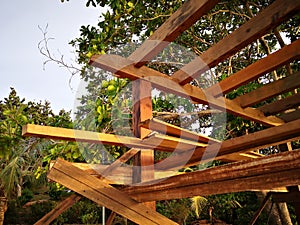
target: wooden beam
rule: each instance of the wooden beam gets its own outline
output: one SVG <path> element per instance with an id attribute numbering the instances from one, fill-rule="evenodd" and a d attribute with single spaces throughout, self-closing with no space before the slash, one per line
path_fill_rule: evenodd
<path id="1" fill-rule="evenodd" d="M 225 162 L 235 162 L 249 159 L 253 159 L 262 157 L 265 155 L 252 151 L 248 152 L 242 153 L 235 153 L 224 155 L 223 157 L 219 157 L 219 160 Z"/>
<path id="2" fill-rule="evenodd" d="M 132 183 L 132 166 L 116 167 L 105 176 L 101 175 L 107 170 L 109 170 L 110 166 L 110 165 L 93 164 L 83 163 L 72 163 L 72 165 L 79 169 L 83 170 L 86 173 L 95 177 L 99 178 L 103 182 L 112 185 L 131 185 Z"/>
<path id="3" fill-rule="evenodd" d="M 61 202 L 52 210 L 44 216 L 38 221 L 33 225 L 48 225 L 52 222 L 60 215 L 72 206 L 81 199 L 81 196 L 80 196 L 76 194 L 72 194 L 72 195 L 65 199 Z"/>
<path id="4" fill-rule="evenodd" d="M 112 211 L 110 215 L 106 221 L 105 224 L 108 225 L 113 225 L 113 222 L 116 216 L 116 213 Z"/>
<path id="5" fill-rule="evenodd" d="M 193 141 L 205 143 L 217 143 L 221 142 L 217 140 L 198 133 L 194 132 L 191 131 L 165 122 L 154 118 L 147 120 L 140 123 L 140 126 L 155 131 L 168 135 Z"/>
<path id="6" fill-rule="evenodd" d="M 272 193 L 272 198 L 274 202 L 279 203 L 285 202 L 288 203 L 300 203 L 300 192 L 289 192 L 285 193 L 275 192 L 276 193 Z"/>
<path id="7" fill-rule="evenodd" d="M 198 195 L 205 196 L 213 194 L 217 194 L 253 190 L 261 190 L 277 188 L 287 185 L 287 186 L 300 184 L 300 178 L 299 174 L 300 170 L 300 150 L 293 150 L 295 151 L 281 153 L 256 159 L 249 160 L 206 169 L 201 171 L 192 172 L 172 177 L 166 180 L 156 180 L 146 183 L 142 183 L 138 186 L 128 187 L 123 190 L 138 201 L 161 200 L 192 197 Z"/>
<path id="8" fill-rule="evenodd" d="M 300 72 L 293 74 L 281 79 L 265 85 L 250 92 L 240 96 L 234 99 L 240 106 L 244 108 L 247 107 L 252 106 L 263 101 L 275 96 L 285 93 L 300 87 Z M 300 39 L 299 41 L 299 56 L 300 54 Z"/>
<path id="9" fill-rule="evenodd" d="M 143 140 L 143 143 L 148 144 L 148 143 L 157 144 L 163 146 L 169 146 L 171 150 L 172 149 L 178 152 L 183 152 L 191 149 L 195 149 L 197 147 L 205 147 L 208 145 L 207 144 L 184 139 L 171 136 L 164 135 L 162 134 L 155 133 L 151 135 Z M 169 152 L 173 152 L 173 150 L 172 151 Z"/>
<path id="10" fill-rule="evenodd" d="M 128 58 L 136 62 L 135 66 L 140 67 L 142 66 L 153 58 L 165 47 L 171 42 L 175 40 L 181 33 L 187 29 L 201 17 L 207 13 L 211 9 L 220 1 L 218 0 L 191 0 L 186 2 L 167 20 L 143 43 L 141 47 L 134 51 Z"/>
<path id="11" fill-rule="evenodd" d="M 120 158 L 117 159 L 105 169 L 101 172 L 101 176 L 103 177 L 107 177 L 109 175 L 116 169 L 133 157 L 141 150 L 137 149 L 131 148 L 133 149 L 131 149 L 123 154 Z"/>
<path id="12" fill-rule="evenodd" d="M 266 104 L 258 108 L 261 111 L 266 115 L 274 115 L 278 113 L 282 112 L 289 109 L 294 108 L 300 105 L 300 93 L 293 95 L 276 101 L 272 103 Z"/>
<path id="13" fill-rule="evenodd" d="M 63 185 L 68 188 L 78 193 L 102 206 L 104 206 L 109 209 L 127 218 L 136 223 L 145 224 L 145 225 L 178 224 L 172 221 L 158 213 L 140 204 L 126 195 L 122 192 L 102 182 L 98 179 L 87 174 L 83 171 L 73 166 L 72 164 L 61 159 L 58 159 L 48 175 L 48 178 Z"/>
<path id="14" fill-rule="evenodd" d="M 232 75 L 207 89 L 207 92 L 211 93 L 214 96 L 220 96 L 225 94 L 249 82 L 258 78 L 263 75 L 268 73 L 285 64 L 291 61 L 300 57 L 300 40 L 298 40 L 289 45 L 288 45 L 273 53 L 241 70 Z M 250 106 L 251 104 L 247 105 L 242 105 L 243 107 Z M 273 82 L 279 84 L 277 85 L 282 85 L 282 80 L 281 83 Z M 239 103 L 243 103 L 242 101 L 238 101 Z M 296 75 L 292 77 L 300 76 Z"/>
<path id="15" fill-rule="evenodd" d="M 111 171 L 110 172 L 104 179 L 102 175 L 102 174 L 105 170 L 109 169 L 111 165 L 92 164 L 84 163 L 72 163 L 72 165 L 82 170 L 87 174 L 94 176 L 98 178 L 103 182 L 112 185 L 131 185 L 133 184 L 132 179 L 133 175 L 133 167 L 128 165 L 129 166 L 126 166 L 118 167 Z M 166 178 L 175 175 L 181 174 L 182 173 L 177 171 L 171 170 L 166 170 L 164 171 L 154 171 L 154 179 Z"/>
<path id="16" fill-rule="evenodd" d="M 185 84 L 191 81 L 193 78 L 198 76 L 219 63 L 248 45 L 265 34 L 272 29 L 276 27 L 286 20 L 290 18 L 294 15 L 299 12 L 300 8 L 300 1 L 295 2 L 294 0 L 278 0 L 260 12 L 254 17 L 233 32 L 223 39 L 214 45 L 206 51 L 198 58 L 197 58 L 173 74 L 173 78 L 177 80 L 181 84 Z"/>
<path id="17" fill-rule="evenodd" d="M 300 119 L 300 109 L 296 109 L 296 110 L 282 114 L 278 117 L 285 121 L 288 122 Z"/>
<path id="18" fill-rule="evenodd" d="M 132 119 L 133 123 L 133 129 L 134 135 L 138 138 L 144 139 L 145 137 L 149 135 L 151 131 L 147 129 L 140 127 L 139 124 L 142 121 L 147 119 L 152 118 L 152 96 L 151 98 L 152 87 L 151 83 L 144 80 L 137 80 L 132 83 L 133 107 Z M 149 150 L 146 149 L 139 152 L 133 159 L 133 183 L 143 182 L 144 181 L 153 180 L 155 176 L 154 169 L 154 151 L 149 149 Z M 144 205 L 155 211 L 156 209 L 156 202 L 149 202 Z M 156 143 L 154 144 L 160 145 L 160 143 Z"/>
<path id="19" fill-rule="evenodd" d="M 186 151 L 184 154 L 182 153 L 172 156 L 171 155 L 165 163 L 156 164 L 156 169 L 159 170 L 179 168 L 186 166 L 195 165 L 202 161 L 212 160 L 216 159 L 220 159 L 228 154 L 237 153 L 242 153 L 247 152 L 261 148 L 290 141 L 291 140 L 296 140 L 300 139 L 300 120 L 296 120 L 285 124 L 280 126 L 270 128 L 246 135 L 223 141 L 222 144 L 213 144 L 205 148 L 197 148 L 193 151 Z"/>
<path id="20" fill-rule="evenodd" d="M 194 101 L 200 104 L 205 104 L 216 108 L 233 114 L 248 119 L 267 125 L 276 126 L 285 122 L 275 117 L 265 117 L 261 112 L 257 110 L 252 108 L 248 108 L 244 109 L 242 108 L 232 100 L 221 98 L 216 99 L 216 98 L 206 93 L 201 89 L 192 85 L 188 84 L 180 86 L 169 76 L 152 69 L 144 66 L 140 68 L 134 67 L 133 62 L 127 59 L 120 56 L 114 55 L 95 55 L 91 57 L 90 64 L 93 66 L 101 68 L 109 71 L 120 77 L 124 78 L 128 78 L 134 80 L 139 79 L 143 79 L 148 81 L 152 83 L 155 87 L 168 92 L 184 97 L 189 98 Z"/>
<path id="21" fill-rule="evenodd" d="M 165 151 L 172 151 L 168 146 L 162 146 L 155 144 L 143 144 L 143 140 L 139 139 L 139 138 L 123 136 L 110 134 L 93 132 L 89 131 L 84 131 L 72 129 L 54 127 L 28 124 L 23 126 L 22 135 L 25 136 L 33 136 L 43 138 L 57 139 L 58 140 L 73 141 L 106 144 L 111 145 L 124 146 L 133 148 L 148 149 L 153 149 Z"/>

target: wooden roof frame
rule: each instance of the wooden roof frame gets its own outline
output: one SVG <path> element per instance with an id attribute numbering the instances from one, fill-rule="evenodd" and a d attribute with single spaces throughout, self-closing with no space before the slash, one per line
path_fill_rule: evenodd
<path id="1" fill-rule="evenodd" d="M 173 224 L 177 224 L 138 203 L 141 202 L 194 196 L 205 193 L 205 195 L 248 190 L 261 190 L 265 188 L 258 178 L 268 180 L 267 189 L 274 189 L 300 184 L 300 149 L 265 157 L 251 151 L 264 147 L 300 139 L 300 96 L 297 92 L 283 99 L 264 104 L 265 100 L 293 90 L 300 87 L 299 71 L 234 99 L 228 99 L 223 95 L 291 62 L 300 58 L 300 39 L 290 44 L 244 68 L 215 85 L 204 89 L 188 84 L 191 80 L 223 61 L 293 16 L 300 12 L 300 1 L 288 0 L 277 0 L 230 34 L 172 75 L 164 74 L 146 66 L 154 57 L 217 4 L 219 0 L 190 0 L 185 3 L 136 50 L 127 58 L 116 55 L 96 55 L 91 57 L 90 64 L 111 72 L 117 77 L 143 81 L 135 87 L 134 96 L 141 99 L 141 92 L 148 92 L 153 87 L 188 98 L 195 102 L 212 106 L 219 110 L 268 126 L 266 129 L 222 142 L 151 118 L 152 108 L 148 106 L 152 99 L 142 100 L 135 107 L 133 116 L 136 138 L 91 132 L 30 125 L 24 126 L 22 135 L 66 140 L 126 146 L 133 148 L 112 164 L 102 170 L 103 174 L 98 179 L 82 166 L 69 163 L 59 159 L 52 168 L 48 177 L 89 198 L 140 224 Z M 168 179 L 159 180 L 153 175 L 159 171 L 174 169 L 197 164 L 201 161 L 214 159 L 237 162 L 225 166 L 174 176 Z M 110 185 L 118 184 L 104 179 L 104 177 L 124 174 L 126 169 L 120 169 L 122 164 L 132 158 L 139 165 L 150 165 L 152 169 L 138 172 L 133 170 L 131 183 L 142 182 L 138 185 L 119 190 Z M 170 151 L 180 148 L 180 152 L 168 158 L 165 163 L 153 165 L 153 150 Z M 69 201 L 74 202 L 78 198 L 73 197 L 62 204 L 65 208 L 69 207 Z M 287 195 L 276 195 L 280 202 Z M 165 133 L 148 135 L 152 131 Z M 275 173 L 282 175 L 274 179 Z M 219 188 L 222 183 L 226 188 Z M 254 107 L 260 102 L 260 107 Z M 298 193 L 292 195 L 298 197 Z"/>

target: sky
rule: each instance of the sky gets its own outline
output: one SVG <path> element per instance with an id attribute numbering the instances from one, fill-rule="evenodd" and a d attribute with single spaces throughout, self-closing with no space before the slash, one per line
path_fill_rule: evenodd
<path id="1" fill-rule="evenodd" d="M 54 112 L 57 113 L 62 109 L 68 110 L 73 110 L 75 98 L 75 92 L 80 82 L 79 76 L 75 77 L 69 82 L 71 75 L 65 68 L 60 67 L 54 63 L 48 63 L 44 70 L 43 62 L 47 59 L 39 53 L 38 44 L 43 38 L 43 35 L 38 26 L 44 29 L 48 23 L 47 33 L 48 37 L 55 38 L 49 42 L 49 48 L 54 55 L 59 57 L 62 53 L 67 62 L 73 63 L 74 59 L 74 48 L 68 44 L 71 40 L 79 36 L 79 30 L 82 25 L 96 25 L 103 10 L 103 8 L 85 7 L 85 1 L 80 0 L 71 0 L 63 3 L 59 0 L 27 0 L 23 1 L 12 0 L 8 1 L 0 1 L 0 47 L 1 51 L 0 60 L 0 101 L 9 95 L 10 87 L 15 88 L 19 96 L 29 101 L 49 101 Z"/>

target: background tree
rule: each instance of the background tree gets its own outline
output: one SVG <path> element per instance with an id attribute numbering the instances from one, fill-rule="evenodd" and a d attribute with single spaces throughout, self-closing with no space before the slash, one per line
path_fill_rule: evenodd
<path id="1" fill-rule="evenodd" d="M 0 196 L 4 203 L 8 200 L 16 199 L 22 195 L 22 190 L 27 187 L 29 188 L 37 184 L 37 181 L 34 174 L 38 168 L 42 166 L 43 160 L 48 150 L 54 146 L 54 142 L 33 137 L 27 138 L 22 137 L 22 126 L 29 123 L 35 124 L 66 127 L 70 128 L 72 125 L 69 114 L 63 110 L 57 115 L 53 113 L 48 102 L 43 103 L 39 102 L 26 102 L 25 99 L 21 99 L 12 87 L 9 96 L 0 102 L 0 179 L 1 183 L 0 190 L 1 196 Z M 4 212 L 1 216 L 0 221 L 4 222 Z M 6 207 L 6 204 L 1 204 L 1 206 Z M 45 178 L 43 183 L 46 183 Z"/>
<path id="2" fill-rule="evenodd" d="M 104 73 L 92 72 L 90 67 L 87 63 L 90 57 L 94 54 L 116 53 L 111 49 L 118 49 L 125 43 L 134 43 L 139 44 L 148 37 L 175 11 L 184 3 L 180 0 L 166 1 L 148 1 L 106 0 L 87 0 L 87 6 L 109 7 L 107 12 L 103 13 L 97 27 L 83 25 L 80 30 L 81 33 L 79 37 L 70 42 L 78 52 L 78 62 L 82 64 L 81 76 L 94 87 L 88 86 L 88 94 L 81 98 L 83 106 L 79 110 L 77 115 L 80 120 L 79 127 L 86 128 L 92 124 L 96 129 L 106 132 L 112 132 L 113 123 L 110 119 L 113 112 L 112 109 L 116 106 L 115 97 L 120 91 L 123 81 L 109 77 L 110 75 Z M 232 1 L 222 1 L 217 5 L 206 15 L 176 39 L 175 43 L 199 55 L 210 47 L 229 34 L 273 2 L 272 0 L 250 0 L 240 1 L 234 0 Z M 214 80 L 221 80 L 241 69 L 264 57 L 284 44 L 299 39 L 299 28 L 300 16 L 298 15 L 272 31 L 258 40 L 252 43 L 214 68 Z M 249 198 L 233 194 L 216 196 L 210 203 L 216 209 L 220 205 L 225 206 L 228 202 L 230 210 L 219 210 L 217 216 L 229 223 L 240 224 L 245 224 L 247 219 L 243 220 L 236 220 L 235 217 L 244 218 L 239 208 L 248 208 Z M 226 97 L 232 98 L 255 89 L 270 81 L 287 76 L 294 71 L 299 71 L 299 63 L 295 61 L 286 67 L 265 75 L 254 81 L 229 93 Z M 232 138 L 262 129 L 262 125 L 228 115 L 226 138 Z M 166 111 L 173 114 L 168 117 L 167 121 L 178 125 L 178 112 L 174 107 L 174 101 L 167 95 L 161 94 L 154 98 L 153 104 L 158 116 L 160 111 Z M 171 74 L 178 68 L 160 61 L 148 62 L 148 66 L 156 69 L 164 73 Z M 199 120 L 199 131 L 204 127 L 210 126 L 210 114 L 203 120 Z M 122 115 L 126 114 L 130 120 L 130 101 L 125 107 L 128 111 L 116 112 Z M 276 146 L 264 150 L 268 154 L 280 151 Z M 192 81 L 192 85 L 199 85 L 204 82 L 201 77 Z M 99 76 L 105 80 L 115 80 L 107 83 L 99 83 Z M 238 213 L 234 216 L 228 216 L 229 211 Z M 253 193 L 240 194 L 253 197 Z M 275 99 L 268 99 L 267 102 L 271 102 Z M 113 153 L 116 149 L 111 149 Z"/>

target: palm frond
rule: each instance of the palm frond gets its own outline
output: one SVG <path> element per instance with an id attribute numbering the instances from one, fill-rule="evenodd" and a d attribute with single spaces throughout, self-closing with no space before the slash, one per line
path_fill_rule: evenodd
<path id="1" fill-rule="evenodd" d="M 208 201 L 205 197 L 200 196 L 196 196 L 192 198 L 191 197 L 192 204 L 191 206 L 195 213 L 198 218 L 199 218 L 202 211 L 205 207 L 206 206 Z"/>

